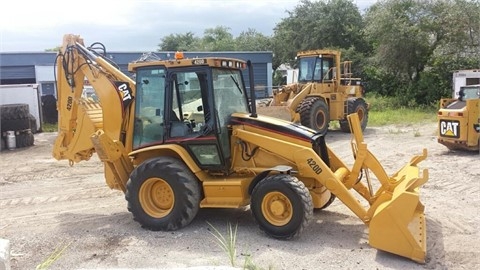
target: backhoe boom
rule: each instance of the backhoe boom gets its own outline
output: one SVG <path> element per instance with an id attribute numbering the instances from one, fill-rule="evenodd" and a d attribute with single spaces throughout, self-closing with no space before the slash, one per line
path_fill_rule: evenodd
<path id="1" fill-rule="evenodd" d="M 104 58 L 84 47 L 82 38 L 75 35 L 65 35 L 62 47 L 56 58 L 57 76 L 57 87 L 58 97 L 57 108 L 59 117 L 58 122 L 59 133 L 54 145 L 53 156 L 58 160 L 68 159 L 71 164 L 84 160 L 88 160 L 95 152 L 102 153 L 102 159 L 105 163 L 105 174 L 108 185 L 112 188 L 125 190 L 125 185 L 133 166 L 127 154 L 130 149 L 124 145 L 131 145 L 131 136 L 125 136 L 128 132 L 131 114 L 130 110 L 135 92 L 135 82 L 110 63 Z M 95 99 L 84 96 L 85 81 L 91 84 L 95 92 Z M 100 134 L 104 134 L 104 143 L 93 143 L 91 139 Z M 107 147 L 117 144 L 115 148 Z"/>

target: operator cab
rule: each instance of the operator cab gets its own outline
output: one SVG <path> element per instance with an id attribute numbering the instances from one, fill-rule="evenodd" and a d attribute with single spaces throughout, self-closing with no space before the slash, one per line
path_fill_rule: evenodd
<path id="1" fill-rule="evenodd" d="M 312 55 L 308 56 L 304 56 L 297 58 L 298 60 L 297 64 L 299 69 L 298 76 L 298 82 L 302 83 L 313 82 L 319 82 L 319 83 L 333 80 L 333 75 L 334 57 L 327 55 Z"/>
<path id="2" fill-rule="evenodd" d="M 480 84 L 476 85 L 463 86 L 461 87 L 459 93 L 459 100 L 464 101 L 462 100 L 476 99 L 480 98 Z"/>
<path id="3" fill-rule="evenodd" d="M 463 86 L 461 87 L 459 92 L 458 93 L 458 98 L 455 102 L 448 103 L 443 107 L 447 109 L 452 109 L 459 110 L 465 108 L 467 100 L 478 99 L 480 98 L 480 85 L 471 85 L 467 86 Z"/>
<path id="4" fill-rule="evenodd" d="M 221 60 L 209 62 L 205 59 L 190 59 L 188 64 L 175 65 L 174 61 L 163 63 L 140 66 L 135 69 L 137 86 L 135 110 L 135 122 L 133 140 L 133 150 L 163 144 L 177 144 L 185 148 L 191 155 L 202 169 L 219 170 L 225 170 L 231 164 L 226 164 L 230 158 L 230 144 L 227 126 L 232 112 L 250 113 L 241 70 L 230 66 L 238 66 L 237 62 L 227 61 L 225 66 Z"/>

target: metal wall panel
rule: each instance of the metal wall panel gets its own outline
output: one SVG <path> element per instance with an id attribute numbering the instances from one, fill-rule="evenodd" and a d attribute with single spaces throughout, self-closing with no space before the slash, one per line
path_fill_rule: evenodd
<path id="1" fill-rule="evenodd" d="M 36 66 L 33 65 L 29 66 L 0 66 L 0 78 L 5 79 L 27 79 L 31 78 L 35 79 L 35 67 Z"/>
<path id="2" fill-rule="evenodd" d="M 41 82 L 51 82 L 54 80 L 53 76 L 47 68 L 54 65 L 56 53 L 48 52 L 43 53 L 0 53 L 0 78 L 2 84 L 10 83 Z M 273 56 L 272 52 L 185 52 L 185 57 L 189 58 L 202 57 L 224 57 L 241 59 L 245 61 L 250 60 L 253 65 L 255 81 L 255 86 L 257 91 L 256 96 L 261 97 L 268 96 L 271 92 L 272 75 L 271 66 Z M 107 57 L 118 65 L 121 71 L 131 77 L 133 75 L 128 72 L 128 63 L 139 59 L 143 53 L 139 52 L 112 52 L 107 54 Z M 162 59 L 168 59 L 173 57 L 174 52 L 156 52 L 153 54 Z M 244 70 L 244 76 L 245 84 L 249 89 L 248 74 L 248 70 Z"/>

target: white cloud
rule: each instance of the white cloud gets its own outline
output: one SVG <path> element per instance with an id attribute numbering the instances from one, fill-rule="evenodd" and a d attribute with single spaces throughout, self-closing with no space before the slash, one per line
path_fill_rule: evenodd
<path id="1" fill-rule="evenodd" d="M 129 16 L 135 5 L 136 1 L 120 0 L 114 2 L 106 1 L 83 0 L 77 1 L 53 1 L 49 0 L 39 1 L 24 1 L 13 0 L 15 1 L 2 2 L 3 7 L 0 10 L 0 31 L 11 31 L 32 32 L 39 29 L 45 29 L 57 27 L 66 24 L 92 24 L 112 26 L 113 25 L 127 25 Z"/>
<path id="2" fill-rule="evenodd" d="M 201 37 L 205 29 L 221 26 L 229 27 L 234 36 L 247 29 L 252 28 L 267 35 L 271 35 L 276 24 L 283 18 L 288 16 L 285 10 L 292 10 L 299 4 L 300 0 L 147 0 L 136 1 L 132 0 L 89 0 L 67 1 L 49 0 L 37 1 L 14 0 L 0 2 L 0 51 L 40 51 L 61 45 L 63 34 L 69 33 L 78 34 L 84 37 L 86 43 L 98 41 L 105 43 L 111 50 L 155 50 L 162 37 L 170 34 L 192 32 Z M 356 0 L 359 9 L 366 2 L 373 3 L 377 0 Z"/>

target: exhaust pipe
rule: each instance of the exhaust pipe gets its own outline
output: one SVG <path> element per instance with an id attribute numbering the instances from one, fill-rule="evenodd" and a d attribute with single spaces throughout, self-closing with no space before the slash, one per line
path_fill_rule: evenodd
<path id="1" fill-rule="evenodd" d="M 256 106 L 256 99 L 254 85 L 254 77 L 253 68 L 252 64 L 250 60 L 248 60 L 247 63 L 249 75 L 250 94 L 251 112 L 250 117 L 254 117 L 255 118 L 257 117 Z"/>

